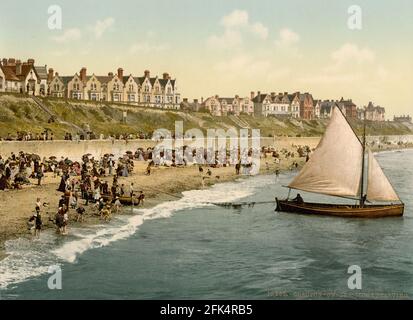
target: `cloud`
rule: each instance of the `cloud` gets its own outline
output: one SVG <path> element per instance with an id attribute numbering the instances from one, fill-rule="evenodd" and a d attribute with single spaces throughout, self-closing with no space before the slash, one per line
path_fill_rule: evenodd
<path id="1" fill-rule="evenodd" d="M 224 74 L 231 78 L 235 78 L 239 76 L 251 77 L 252 74 L 262 74 L 266 73 L 271 66 L 270 60 L 265 59 L 261 59 L 245 54 L 238 54 L 228 60 L 217 63 L 213 68 L 221 74 Z"/>
<path id="2" fill-rule="evenodd" d="M 315 75 L 305 76 L 299 79 L 300 82 L 312 84 L 349 84 L 361 81 L 364 78 L 363 73 L 358 72 L 354 73 L 336 73 L 326 72 Z"/>
<path id="3" fill-rule="evenodd" d="M 336 51 L 332 52 L 331 57 L 334 62 L 337 66 L 341 66 L 349 62 L 356 62 L 359 64 L 366 62 L 373 62 L 375 59 L 375 53 L 368 48 L 360 48 L 355 44 L 350 43 L 346 43 L 338 49 Z"/>
<path id="4" fill-rule="evenodd" d="M 235 10 L 228 15 L 224 16 L 221 20 L 221 24 L 226 28 L 230 28 L 235 27 L 248 25 L 249 16 L 247 11 L 241 10 Z"/>
<path id="5" fill-rule="evenodd" d="M 97 39 L 101 38 L 105 31 L 107 30 L 114 24 L 115 20 L 114 18 L 110 17 L 107 18 L 103 20 L 98 20 L 92 28 L 94 34 L 96 39 Z"/>
<path id="6" fill-rule="evenodd" d="M 299 79 L 302 82 L 308 83 L 331 84 L 350 84 L 354 85 L 357 83 L 361 84 L 367 82 L 371 84 L 374 82 L 385 80 L 388 76 L 387 70 L 382 66 L 375 66 L 374 62 L 376 57 L 375 53 L 370 49 L 366 47 L 362 48 L 353 43 L 345 43 L 330 54 L 330 62 L 327 63 L 326 67 L 320 70 L 317 74 L 313 74 L 309 77 L 305 76 Z"/>
<path id="7" fill-rule="evenodd" d="M 262 23 L 258 22 L 256 23 L 254 23 L 251 27 L 251 31 L 260 38 L 264 40 L 267 39 L 268 35 L 268 28 L 263 25 Z"/>
<path id="8" fill-rule="evenodd" d="M 252 35 L 257 38 L 264 40 L 268 37 L 268 28 L 260 22 L 256 22 L 252 23 L 249 20 L 249 15 L 247 11 L 243 10 L 235 10 L 230 13 L 222 18 L 220 23 L 224 28 L 223 34 L 217 35 L 212 35 L 207 38 L 207 43 L 208 47 L 215 48 L 225 49 L 229 48 L 233 48 L 239 46 L 243 43 L 243 38 L 246 33 Z"/>
<path id="9" fill-rule="evenodd" d="M 223 34 L 219 36 L 217 35 L 213 35 L 208 38 L 207 43 L 209 47 L 214 48 L 222 48 L 220 49 L 227 48 L 236 47 L 242 43 L 242 36 L 240 32 L 235 30 L 228 29 Z"/>
<path id="10" fill-rule="evenodd" d="M 71 28 L 73 29 L 67 29 L 63 34 L 59 36 L 55 36 L 51 38 L 54 41 L 58 43 L 62 43 L 72 41 L 78 40 L 81 38 L 82 34 L 80 30 L 76 28 Z"/>
<path id="11" fill-rule="evenodd" d="M 276 43 L 277 47 L 282 48 L 288 48 L 299 42 L 300 38 L 299 34 L 298 34 L 290 29 L 286 28 L 282 28 L 279 33 L 279 37 L 276 41 Z"/>
<path id="12" fill-rule="evenodd" d="M 136 43 L 132 45 L 129 49 L 129 53 L 131 54 L 142 53 L 152 53 L 164 51 L 169 47 L 165 44 L 154 45 L 146 42 L 141 42 L 143 43 Z"/>

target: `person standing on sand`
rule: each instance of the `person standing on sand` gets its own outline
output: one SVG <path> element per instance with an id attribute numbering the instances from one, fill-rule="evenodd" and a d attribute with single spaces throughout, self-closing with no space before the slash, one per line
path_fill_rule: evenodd
<path id="1" fill-rule="evenodd" d="M 37 185 L 40 186 L 41 186 L 41 180 L 43 177 L 43 173 L 41 164 L 38 168 L 37 172 L 36 173 L 37 181 Z"/>
<path id="2" fill-rule="evenodd" d="M 38 198 L 37 197 L 35 207 L 36 211 L 38 210 L 40 211 L 42 204 L 41 205 L 41 200 L 42 199 Z"/>
<path id="3" fill-rule="evenodd" d="M 40 213 L 40 208 L 39 210 L 35 210 L 38 211 L 35 213 L 37 213 L 35 217 L 35 236 L 40 237 L 40 233 L 42 228 L 43 223 L 42 222 L 41 214 Z"/>
<path id="4" fill-rule="evenodd" d="M 137 205 L 139 206 L 141 204 L 143 205 L 144 203 L 145 195 L 142 190 L 141 192 L 140 190 L 140 193 L 138 197 L 138 201 Z"/>
<path id="5" fill-rule="evenodd" d="M 65 211 L 63 215 L 63 226 L 62 233 L 63 235 L 67 235 L 68 233 L 67 231 L 67 227 L 69 219 L 68 214 L 68 210 L 65 210 Z"/>
<path id="6" fill-rule="evenodd" d="M 59 207 L 58 212 L 56 214 L 55 219 L 55 223 L 57 228 L 55 233 L 62 234 L 64 221 L 64 215 L 63 208 L 61 207 Z"/>
<path id="7" fill-rule="evenodd" d="M 115 204 L 114 202 L 115 213 L 119 213 L 122 207 L 122 205 L 119 199 L 119 197 L 116 197 Z"/>

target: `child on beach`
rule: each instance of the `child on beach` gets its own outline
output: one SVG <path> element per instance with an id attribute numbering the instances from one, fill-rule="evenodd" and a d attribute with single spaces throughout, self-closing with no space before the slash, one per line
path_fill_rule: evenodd
<path id="1" fill-rule="evenodd" d="M 79 205 L 77 209 L 76 210 L 77 216 L 76 221 L 79 222 L 83 222 L 84 218 L 85 209 L 82 205 L 82 204 L 79 203 Z"/>

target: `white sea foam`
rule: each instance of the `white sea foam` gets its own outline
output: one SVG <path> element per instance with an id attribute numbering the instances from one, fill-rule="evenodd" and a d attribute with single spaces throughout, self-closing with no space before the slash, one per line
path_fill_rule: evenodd
<path id="1" fill-rule="evenodd" d="M 168 218 L 178 211 L 207 206 L 212 206 L 211 201 L 216 203 L 234 201 L 252 195 L 257 188 L 274 182 L 273 177 L 265 176 L 258 176 L 250 179 L 234 182 L 218 184 L 208 189 L 183 192 L 183 197 L 179 200 L 162 203 L 152 208 L 144 209 L 135 209 L 135 216 L 119 216 L 110 223 L 86 228 L 74 228 L 70 230 L 70 236 L 64 238 L 58 237 L 52 232 L 44 232 L 39 240 L 34 241 L 26 239 L 11 240 L 6 242 L 6 252 L 8 256 L 0 262 L 0 288 L 5 288 L 12 284 L 18 283 L 47 272 L 49 266 L 65 262 L 74 263 L 81 254 L 90 249 L 106 246 L 113 242 L 128 238 L 135 233 L 145 220 Z"/>

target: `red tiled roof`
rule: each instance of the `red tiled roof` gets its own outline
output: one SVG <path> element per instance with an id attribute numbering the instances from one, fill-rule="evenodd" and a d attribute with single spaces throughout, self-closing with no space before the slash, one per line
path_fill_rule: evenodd
<path id="1" fill-rule="evenodd" d="M 18 81 L 20 80 L 16 75 L 14 71 L 12 66 L 0 66 L 5 76 L 5 79 L 8 81 Z"/>

